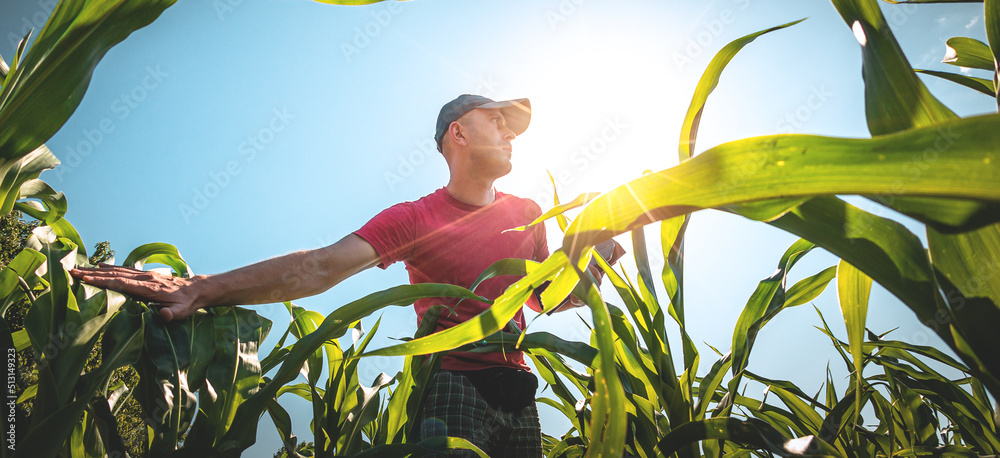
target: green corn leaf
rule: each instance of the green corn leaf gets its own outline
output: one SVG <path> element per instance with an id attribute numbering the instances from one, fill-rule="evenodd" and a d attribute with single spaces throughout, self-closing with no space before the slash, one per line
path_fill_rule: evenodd
<path id="1" fill-rule="evenodd" d="M 109 400 L 99 395 L 90 404 L 87 412 L 88 416 L 93 418 L 95 428 L 88 428 L 88 439 L 91 439 L 88 456 L 104 456 L 105 452 L 109 456 L 127 456 L 124 442 L 118 431 L 118 423 L 109 406 Z"/>
<path id="2" fill-rule="evenodd" d="M 5 80 L 8 75 L 10 70 L 10 66 L 2 56 L 0 56 L 0 86 L 5 85 Z"/>
<path id="3" fill-rule="evenodd" d="M 285 394 L 294 394 L 308 401 L 311 401 L 313 396 L 313 390 L 311 390 L 309 385 L 305 383 L 300 383 L 292 385 L 283 385 L 277 392 L 276 397 L 279 398 Z M 321 388 L 316 388 L 314 391 L 320 395 L 325 395 L 325 391 Z"/>
<path id="4" fill-rule="evenodd" d="M 750 418 L 744 421 L 733 418 L 713 418 L 711 419 L 689 422 L 673 430 L 662 438 L 657 447 L 661 454 L 668 456 L 684 445 L 709 439 L 721 439 L 747 445 L 753 448 L 784 456 L 808 454 L 842 457 L 841 453 L 828 444 L 813 436 L 807 436 L 789 440 L 771 426 L 761 420 Z"/>
<path id="5" fill-rule="evenodd" d="M 208 374 L 211 369 L 219 370 L 212 365 L 224 365 L 227 361 L 221 360 L 215 364 L 216 353 L 236 339 L 235 333 L 227 333 L 223 336 L 216 328 L 216 312 L 229 313 L 228 309 L 211 310 L 208 315 L 199 314 L 187 323 L 190 335 L 189 341 L 182 343 L 190 349 L 190 362 L 187 369 L 189 389 L 193 391 L 201 390 L 206 384 L 210 385 L 201 392 L 206 394 L 204 401 L 206 406 L 216 401 L 219 394 L 216 390 L 227 387 L 215 387 L 217 381 L 208 380 Z"/>
<path id="6" fill-rule="evenodd" d="M 644 228 L 640 227 L 632 231 L 633 256 L 637 267 L 637 281 L 638 291 L 643 301 L 648 304 L 657 304 L 656 307 L 659 308 L 659 300 L 656 293 L 651 270 L 649 266 L 644 230 Z"/>
<path id="7" fill-rule="evenodd" d="M 692 340 L 685 331 L 683 292 L 683 238 L 689 220 L 684 214 L 674 218 L 665 218 L 661 226 L 661 242 L 665 261 L 661 276 L 670 298 L 670 312 L 681 328 L 684 353 L 685 369 L 680 385 L 689 405 L 693 404 L 691 380 L 697 372 L 698 355 Z M 707 99 L 717 85 L 724 69 L 740 50 L 760 36 L 802 22 L 798 20 L 744 36 L 729 43 L 714 56 L 699 81 L 682 123 L 678 151 L 680 162 L 687 160 L 693 156 L 700 122 Z M 645 284 L 649 290 L 653 290 L 648 265 L 645 260 L 644 239 L 641 228 L 637 228 L 634 232 L 642 243 L 638 244 L 636 260 L 639 266 L 640 288 Z M 691 420 L 691 415 L 697 415 L 697 411 L 690 411 L 687 418 L 671 418 L 675 421 Z M 636 247 L 636 235 L 633 235 L 633 246 Z M 654 296 L 645 302 L 656 301 Z"/>
<path id="8" fill-rule="evenodd" d="M 659 374 L 658 380 L 653 381 L 655 390 L 662 394 L 671 393 L 679 387 L 669 347 L 669 343 L 664 324 L 664 315 L 657 303 L 645 303 L 641 298 L 639 293 L 620 275 L 603 260 L 599 258 L 597 263 L 606 272 L 608 279 L 624 302 L 630 314 L 638 326 L 637 330 L 650 354 L 655 373 Z"/>
<path id="9" fill-rule="evenodd" d="M 204 318 L 207 323 L 203 334 L 210 337 L 214 345 L 197 344 L 191 346 L 192 368 L 199 367 L 199 359 L 212 355 L 204 375 L 205 385 L 199 391 L 198 414 L 184 443 L 185 448 L 190 446 L 212 448 L 216 446 L 228 430 L 234 419 L 239 405 L 256 392 L 261 380 L 260 366 L 257 356 L 259 345 L 263 340 L 264 320 L 254 311 L 236 307 L 215 310 Z M 189 383 L 199 377 L 189 369 Z"/>
<path id="10" fill-rule="evenodd" d="M 426 354 L 449 350 L 458 346 L 477 341 L 500 330 L 523 305 L 534 289 L 564 266 L 566 260 L 565 255 L 558 251 L 553 254 L 536 269 L 509 287 L 504 294 L 497 298 L 487 310 L 461 324 L 412 341 L 380 349 L 366 353 L 360 356 L 380 356 Z"/>
<path id="11" fill-rule="evenodd" d="M 128 267 L 133 267 L 137 269 L 142 269 L 146 263 L 159 263 L 171 267 L 176 274 L 185 277 L 190 277 L 194 275 L 186 262 L 180 254 L 174 245 L 163 243 L 149 243 L 136 248 L 128 255 L 122 265 Z"/>
<path id="12" fill-rule="evenodd" d="M 406 356 L 402 370 L 396 377 L 398 384 L 397 388 L 389 399 L 387 407 L 387 415 L 382 418 L 384 426 L 380 428 L 380 434 L 376 439 L 375 443 L 400 443 L 405 439 L 409 437 L 413 427 L 417 423 L 415 420 L 422 409 L 424 388 L 430 383 L 431 379 L 438 370 L 441 362 L 440 355 L 418 356 Z M 443 305 L 434 305 L 429 308 L 420 321 L 413 338 L 419 338 L 431 334 L 436 328 L 440 315 L 445 308 Z"/>
<path id="13" fill-rule="evenodd" d="M 808 428 L 809 433 L 817 435 L 822 432 L 823 419 L 812 406 L 819 404 L 809 398 L 809 402 L 805 401 L 798 395 L 777 385 L 769 385 L 767 389 L 769 393 L 775 394 L 789 408 L 790 412 L 800 419 Z"/>
<path id="14" fill-rule="evenodd" d="M 469 288 L 472 292 L 485 280 L 499 276 L 508 275 L 514 275 L 523 276 L 537 268 L 541 263 L 530 260 L 511 258 L 498 260 L 492 264 L 479 275 Z"/>
<path id="15" fill-rule="evenodd" d="M 868 402 L 872 390 L 866 390 L 862 393 L 857 393 L 850 389 L 841 400 L 835 404 L 824 420 L 820 432 L 820 438 L 826 442 L 833 444 L 845 451 L 855 449 L 857 441 L 853 439 L 853 434 L 860 422 L 860 411 Z M 850 423 L 847 418 L 854 418 Z"/>
<path id="16" fill-rule="evenodd" d="M 567 266 L 565 266 L 557 271 L 541 295 L 541 302 L 544 308 L 543 313 L 553 313 L 574 290 L 579 282 L 580 278 L 577 272 Z"/>
<path id="17" fill-rule="evenodd" d="M 617 338 L 615 342 L 615 355 L 621 368 L 620 375 L 627 382 L 626 392 L 630 397 L 648 399 L 660 404 L 657 394 L 650 380 L 655 380 L 657 376 L 656 372 L 651 371 L 642 360 L 643 353 L 638 346 L 637 340 L 630 324 L 620 310 L 609 304 L 609 308 L 613 331 Z M 668 417 L 672 422 L 681 423 L 691 419 L 690 404 L 687 398 L 680 402 L 666 406 L 669 410 Z"/>
<path id="18" fill-rule="evenodd" d="M 684 327 L 683 280 L 683 238 L 690 220 L 687 215 L 676 217 L 662 221 L 660 227 L 660 241 L 665 261 L 661 274 L 661 279 L 669 296 L 672 310 L 671 314 L 676 317 L 679 324 Z M 689 360 L 686 355 L 685 360 Z"/>
<path id="19" fill-rule="evenodd" d="M 598 355 L 598 351 L 589 345 L 579 342 L 565 340 L 548 332 L 534 332 L 518 335 L 507 333 L 500 333 L 489 336 L 478 342 L 456 348 L 456 351 L 471 352 L 526 351 L 536 351 L 540 349 L 546 350 L 569 358 L 591 367 L 595 365 L 595 360 Z"/>
<path id="20" fill-rule="evenodd" d="M 988 79 L 968 76 L 961 74 L 929 70 L 915 69 L 916 72 L 929 75 L 948 80 L 982 93 L 991 97 L 995 97 L 995 86 L 993 81 Z"/>
<path id="21" fill-rule="evenodd" d="M 853 364 L 847 352 L 848 350 L 849 352 L 848 345 L 836 338 L 822 314 L 817 307 L 814 306 L 814 310 L 816 311 L 822 322 L 822 328 L 816 327 L 830 339 L 833 344 L 835 349 L 841 357 L 846 369 L 850 373 L 853 369 Z"/>
<path id="22" fill-rule="evenodd" d="M 1000 357 L 993 351 L 975 351 L 1000 344 L 1000 340 L 991 338 L 996 334 L 979 335 L 987 326 L 1000 320 L 1000 277 L 1000 225 L 993 225 L 967 233 L 955 235 L 943 234 L 928 227 L 928 242 L 932 260 L 939 274 L 954 317 L 963 329 L 961 342 L 971 347 L 983 365 L 996 377 L 1000 377 Z M 994 0 L 987 0 L 984 5 L 986 28 L 991 48 L 977 41 L 978 56 L 989 70 L 994 70 L 994 87 L 996 83 L 997 57 L 1000 53 L 1000 3 Z"/>
<path id="23" fill-rule="evenodd" d="M 39 456 L 54 456 L 67 445 L 70 438 L 77 426 L 82 427 L 81 418 L 89 400 L 90 399 L 77 399 L 59 408 L 52 414 L 32 421 L 32 427 L 24 437 L 17 442 L 17 448 L 13 456 L 17 458 L 31 458 Z"/>
<path id="24" fill-rule="evenodd" d="M 71 244 L 77 248 L 76 264 L 81 264 L 87 261 L 86 249 L 81 237 L 74 227 L 65 219 L 61 218 L 56 220 L 47 226 L 58 239 Z"/>
<path id="25" fill-rule="evenodd" d="M 21 198 L 21 187 L 25 182 L 37 178 L 42 171 L 54 168 L 60 163 L 46 146 L 41 144 L 26 154 L 22 154 L 16 159 L 0 160 L 0 190 L 3 200 L 0 210 L 0 215 L 6 215 L 14 208 L 15 202 Z"/>
<path id="26" fill-rule="evenodd" d="M 873 405 L 875 414 L 885 428 L 887 437 L 886 443 L 883 449 L 888 450 L 889 456 L 894 456 L 897 444 L 903 447 L 907 447 L 911 446 L 898 421 L 890 401 L 883 396 L 878 390 L 872 392 Z"/>
<path id="27" fill-rule="evenodd" d="M 46 258 L 49 290 L 38 296 L 25 315 L 24 326 L 35 349 L 46 349 L 44 353 L 36 354 L 39 367 L 39 388 L 32 414 L 42 418 L 69 404 L 86 361 L 98 338 L 107 323 L 124 302 L 124 298 L 118 294 L 94 293 L 97 289 L 76 284 L 71 286 L 66 267 L 75 256 L 75 251 L 52 239 L 41 241 L 42 227 L 29 240 L 37 245 Z"/>
<path id="28" fill-rule="evenodd" d="M 8 76 L 0 96 L 0 160 L 15 161 L 40 146 L 58 131 L 78 106 L 88 86 L 95 67 L 109 49 L 124 39 L 134 31 L 149 24 L 174 2 L 173 0 L 115 1 L 91 1 L 80 0 L 59 2 L 23 59 Z"/>
<path id="29" fill-rule="evenodd" d="M 572 381 L 582 395 L 587 396 L 590 392 L 584 387 L 580 386 L 573 376 L 562 370 L 565 366 L 558 367 L 558 361 L 557 356 L 545 350 L 534 350 L 526 353 L 536 364 L 538 375 L 547 385 L 542 391 L 549 390 L 559 398 L 560 402 L 545 398 L 539 398 L 539 403 L 543 399 L 548 399 L 546 403 L 563 412 L 567 419 L 579 430 L 586 428 L 579 421 L 575 411 L 579 398 L 569 389 L 560 374 Z"/>
<path id="30" fill-rule="evenodd" d="M 957 327 L 960 331 L 955 340 L 960 349 L 959 354 L 965 356 L 966 362 L 973 366 L 977 375 L 990 374 L 994 381 L 983 380 L 995 394 L 1000 392 L 1000 387 L 996 381 L 1000 376 L 1000 354 L 993 350 L 1000 347 L 1000 335 L 987 330 L 1000 321 L 1000 242 L 1000 225 L 996 224 L 963 234 L 943 234 L 931 228 L 927 230 L 929 248 L 938 281 L 950 306 L 950 313 L 937 314 L 933 320 L 924 320 L 924 324 L 936 329 L 945 326 Z"/>
<path id="31" fill-rule="evenodd" d="M 837 274 L 837 266 L 832 266 L 817 274 L 799 281 L 786 291 L 784 308 L 795 307 L 810 302 L 820 295 Z"/>
<path id="32" fill-rule="evenodd" d="M 1000 135 L 994 127 L 1000 118 L 993 115 L 956 120 L 937 125 L 869 139 L 849 139 L 799 135 L 783 135 L 752 138 L 723 144 L 674 167 L 638 178 L 595 199 L 570 225 L 562 246 L 571 259 L 578 259 L 586 249 L 610 237 L 643 225 L 700 209 L 792 196 L 815 196 L 836 194 L 905 195 L 978 200 L 996 205 L 1000 200 L 1000 189 L 994 185 L 1000 178 L 1000 159 L 996 148 Z M 912 150 L 941 139 L 945 133 L 951 143 L 948 157 L 939 159 L 934 174 L 913 175 L 906 166 L 913 158 Z M 987 211 L 986 222 L 995 222 L 1000 216 L 1000 212 Z M 744 175 L 747 166 L 758 171 L 751 176 Z M 971 213 L 966 216 L 971 220 L 983 215 Z"/>
<path id="33" fill-rule="evenodd" d="M 18 43 L 16 47 L 14 57 L 9 67 L 0 57 L 0 85 L 7 86 L 8 81 L 7 80 L 12 71 L 15 71 L 19 65 L 28 40 L 33 30 L 30 30 Z"/>
<path id="34" fill-rule="evenodd" d="M 164 322 L 153 316 L 151 310 L 145 320 L 145 327 L 143 355 L 136 368 L 141 378 L 136 390 L 136 398 L 149 418 L 147 422 L 150 434 L 149 450 L 151 454 L 166 454 L 174 451 L 181 436 L 189 427 L 197 408 L 197 397 L 188 384 L 188 370 L 191 359 L 191 320 L 176 322 Z"/>
<path id="35" fill-rule="evenodd" d="M 300 339 L 317 329 L 324 319 L 322 315 L 314 311 L 310 311 L 286 301 L 285 305 L 293 319 L 289 327 L 291 333 L 295 338 Z M 315 387 L 322 373 L 324 352 L 322 348 L 318 348 L 306 361 L 302 367 L 301 372 L 306 378 L 310 386 Z M 334 354 L 326 353 L 331 359 L 335 358 L 340 359 L 339 351 Z M 330 361 L 330 370 L 333 371 L 333 361 Z"/>
<path id="36" fill-rule="evenodd" d="M 839 303 L 846 325 L 850 351 L 853 363 L 853 372 L 856 385 L 854 390 L 857 397 L 856 401 L 860 406 L 863 387 L 863 371 L 865 354 L 863 348 L 869 296 L 871 291 L 872 279 L 849 263 L 841 260 L 837 269 Z M 860 414 L 860 409 L 856 409 L 856 413 Z"/>
<path id="37" fill-rule="evenodd" d="M 995 0 L 985 0 L 984 7 L 985 27 L 990 47 L 993 66 L 993 85 L 995 89 L 1000 83 L 1000 56 L 1000 4 Z M 1000 109 L 1000 92 L 996 93 L 998 111 Z"/>
<path id="38" fill-rule="evenodd" d="M 926 92 L 926 88 L 917 79 L 891 34 L 885 30 L 870 41 L 880 46 L 863 46 L 865 67 L 880 67 L 880 72 L 865 72 L 866 106 L 871 134 L 877 135 L 914 126 L 933 126 L 942 119 L 954 118 L 954 114 Z M 981 267 L 1000 265 L 1000 232 L 1000 225 L 993 221 L 982 221 L 969 229 L 977 229 L 974 233 L 944 234 L 939 226 L 927 227 L 927 240 L 938 277 L 945 277 L 952 286 L 943 285 L 950 304 L 954 295 L 960 302 L 972 294 L 966 280 L 959 278 L 962 273 L 979 271 Z M 1000 360 L 993 349 L 1000 347 L 1000 340 L 995 333 L 980 335 L 980 328 L 987 317 L 996 320 L 1000 315 L 1000 299 L 995 295 L 987 295 L 961 311 L 951 304 L 951 310 L 942 306 L 940 319 L 922 321 L 942 335 L 942 323 L 950 327 L 953 335 L 945 339 L 973 368 L 995 394 L 1000 392 Z M 988 46 L 975 40 L 959 37 L 948 40 L 948 44 L 959 60 L 951 63 L 996 70 L 993 55 Z M 852 25 L 861 12 L 861 22 L 885 23 L 873 1 L 851 0 L 836 0 L 835 4 L 847 23 Z M 957 153 L 944 145 L 926 142 L 922 145 L 934 145 L 934 152 L 953 160 Z M 986 3 L 986 20 L 996 19 L 996 6 Z M 913 110 L 893 111 L 878 109 L 878 107 L 911 106 Z M 1000 214 L 995 208 L 988 213 Z M 933 205 L 939 211 L 943 205 Z M 976 167 L 970 164 L 968 170 Z"/>
<path id="39" fill-rule="evenodd" d="M 970 372 L 967 367 L 936 348 L 928 346 L 920 346 L 898 341 L 881 340 L 876 342 L 867 342 L 865 351 L 869 353 L 869 345 L 872 349 L 881 348 L 893 348 L 902 350 L 907 354 L 918 354 L 924 357 L 929 358 L 938 362 L 949 366 L 962 372 Z"/>
<path id="40" fill-rule="evenodd" d="M 14 456 L 53 456 L 68 441 L 78 441 L 71 446 L 77 447 L 82 439 L 82 435 L 73 439 L 72 435 L 81 433 L 77 428 L 83 428 L 80 418 L 95 395 L 103 397 L 114 370 L 137 360 L 143 337 L 141 324 L 130 323 L 120 326 L 113 322 L 108 325 L 103 346 L 102 364 L 96 369 L 81 376 L 63 378 L 60 382 L 67 382 L 59 388 L 67 387 L 73 391 L 71 400 L 60 403 L 50 415 L 44 415 L 45 411 L 38 410 L 45 407 L 46 398 L 52 396 L 43 391 L 49 389 L 46 383 L 37 384 L 38 390 L 32 415 L 33 419 L 31 426 L 24 438 L 18 442 L 18 450 Z M 123 314 L 116 314 L 118 307 L 113 303 L 109 303 L 106 314 L 88 321 L 81 329 L 81 335 L 89 334 L 88 328 L 100 321 L 106 322 L 113 317 L 118 318 Z M 68 366 L 67 361 L 55 358 L 45 363 L 49 365 Z M 87 353 L 81 358 L 85 360 L 93 345 L 86 347 Z M 40 367 L 39 373 L 41 382 L 45 371 Z M 78 343 L 74 342 L 75 347 L 83 347 Z M 92 300 L 105 300 L 99 297 Z M 71 379 L 76 383 L 68 383 Z"/>
<path id="41" fill-rule="evenodd" d="M 3 299 L 0 309 L 0 317 L 5 317 L 10 306 L 24 298 L 27 294 L 21 284 L 22 280 L 30 291 L 40 281 L 35 271 L 46 262 L 44 255 L 33 249 L 25 247 L 0 272 L 0 295 Z"/>
<path id="42" fill-rule="evenodd" d="M 725 177 L 726 162 L 712 157 L 717 153 L 724 157 L 732 143 L 718 147 L 668 170 L 645 176 L 599 197 L 575 219 L 568 230 L 564 246 L 572 256 L 578 256 L 582 249 L 611 236 L 655 219 L 669 218 L 676 214 L 687 212 L 693 207 L 708 207 L 731 203 L 736 200 L 731 194 L 728 200 L 717 191 L 720 174 Z M 941 185 L 942 192 L 953 193 L 973 174 L 993 165 L 992 141 L 981 137 L 978 141 L 969 136 L 988 135 L 996 120 L 988 116 L 953 121 L 941 126 L 919 129 L 864 140 L 824 139 L 824 146 L 816 142 L 814 148 L 826 148 L 839 141 L 853 144 L 851 148 L 865 144 L 869 145 L 868 152 L 856 154 L 836 154 L 841 160 L 849 157 L 853 164 L 861 167 L 854 173 L 844 173 L 842 182 L 837 180 L 836 173 L 815 177 L 834 187 L 833 183 L 840 183 L 847 187 L 847 181 L 853 182 L 854 191 L 829 189 L 834 193 L 879 193 L 855 188 L 863 181 L 864 188 L 880 179 L 862 172 L 877 169 L 890 158 L 892 149 L 910 141 L 917 145 L 933 142 L 938 134 L 938 129 L 952 129 L 952 133 L 960 132 L 947 162 L 956 164 L 953 183 Z M 850 210 L 840 201 L 834 199 L 813 203 L 804 210 L 802 205 L 771 223 L 809 239 L 813 237 L 834 238 L 820 245 L 828 249 L 834 248 L 833 243 L 846 251 L 857 251 L 861 248 L 842 235 L 836 236 L 837 232 L 881 238 L 887 243 L 894 238 L 889 234 L 872 234 L 872 228 L 891 224 L 876 218 L 859 214 L 847 216 L 857 211 Z M 907 278 L 896 275 L 879 275 L 871 268 L 835 252 L 839 256 L 857 266 L 899 296 L 925 320 L 933 317 L 938 309 L 933 300 L 933 278 L 920 273 L 928 282 L 926 292 L 921 294 L 886 283 L 897 283 Z M 791 156 L 775 157 L 774 167 L 767 167 L 740 184 L 738 193 L 744 198 L 750 197 L 751 183 L 781 169 L 786 169 Z M 810 143 L 814 137 L 802 136 L 776 136 L 741 141 L 751 143 L 756 153 L 781 145 L 783 141 L 802 141 Z M 711 167 L 713 177 L 712 182 L 698 185 L 700 162 L 710 159 L 714 163 L 710 166 L 706 163 L 706 173 Z M 905 238 L 891 242 L 894 253 L 900 247 L 913 244 L 906 230 L 900 226 L 892 230 Z M 974 149 L 982 148 L 979 153 L 973 153 L 965 166 L 958 166 L 958 157 L 962 156 L 966 145 Z M 771 190 L 780 189 L 786 197 L 796 185 L 786 181 Z M 896 264 L 910 271 L 916 269 L 920 271 L 926 262 Z M 928 178 L 925 174 L 906 190 L 911 192 L 924 186 L 920 182 Z M 935 330 L 949 343 L 954 339 L 943 328 Z M 675 173 L 685 183 L 694 187 L 676 186 Z M 986 192 L 987 181 L 983 180 L 978 192 Z M 871 259 L 874 253 L 859 253 L 858 255 Z M 918 260 L 924 255 L 914 253 L 909 255 Z M 910 159 L 902 159 L 907 152 L 898 157 L 904 163 Z M 902 164 L 895 166 L 896 173 L 900 172 Z M 859 180 L 857 173 L 864 173 L 865 177 Z M 803 220 L 802 215 L 817 215 Z M 997 197 L 983 197 L 995 202 Z M 899 176 L 890 180 L 905 179 Z M 892 192 L 887 185 L 885 192 Z M 769 197 L 778 197 L 775 192 Z M 944 174 L 934 174 L 940 178 Z"/>
<path id="43" fill-rule="evenodd" d="M 826 390 L 826 405 L 828 408 L 832 408 L 836 405 L 838 401 L 836 388 L 834 382 L 833 376 L 828 363 L 827 366 L 827 379 L 825 384 Z"/>
<path id="44" fill-rule="evenodd" d="M 734 397 L 734 404 L 739 406 L 750 413 L 752 417 L 763 421 L 770 425 L 786 437 L 795 437 L 808 436 L 809 428 L 798 418 L 787 410 L 767 403 L 763 401 L 739 395 Z"/>
<path id="45" fill-rule="evenodd" d="M 699 398 L 694 410 L 695 415 L 694 420 L 704 420 L 709 404 L 712 400 L 717 388 L 721 385 L 724 376 L 730 368 L 732 363 L 731 354 L 727 354 L 714 363 L 709 371 L 702 379 L 698 387 L 699 391 Z"/>
<path id="46" fill-rule="evenodd" d="M 614 456 L 624 449 L 627 427 L 626 408 L 624 390 L 616 371 L 613 351 L 614 347 L 614 336 L 611 324 L 610 314 L 596 286 L 586 277 L 582 281 L 588 294 L 582 299 L 591 309 L 593 315 L 594 335 L 599 352 L 598 363 L 594 371 L 594 394 L 591 400 L 592 410 L 592 417 L 589 423 L 591 447 L 588 451 L 588 456 Z M 586 265 L 587 259 L 584 259 L 577 269 Z"/>
<path id="47" fill-rule="evenodd" d="M 935 426 L 936 420 L 920 389 L 915 390 L 910 387 L 918 385 L 904 376 L 899 375 L 894 372 L 902 370 L 903 366 L 883 360 L 885 366 L 893 370 L 885 372 L 887 376 L 893 376 L 899 383 L 895 388 L 893 395 L 893 401 L 897 407 L 899 416 L 908 436 L 908 442 L 913 445 L 930 446 L 937 446 L 938 442 L 935 433 Z M 973 437 L 967 438 L 976 441 Z"/>
<path id="48" fill-rule="evenodd" d="M 325 342 L 342 336 L 354 322 L 388 305 L 402 306 L 411 304 L 422 297 L 455 297 L 476 300 L 483 299 L 464 288 L 450 285 L 432 284 L 421 284 L 400 286 L 374 293 L 340 307 L 326 317 L 318 329 L 302 338 L 294 345 L 271 381 L 240 405 L 234 420 L 218 449 L 226 453 L 238 450 L 244 450 L 254 443 L 256 436 L 256 421 L 265 410 L 268 400 L 273 398 L 280 387 L 293 380 L 308 357 Z"/>
<path id="49" fill-rule="evenodd" d="M 286 449 L 293 453 L 292 457 L 298 458 L 295 451 L 297 443 L 297 438 L 292 432 L 292 428 L 291 419 L 288 413 L 277 401 L 272 399 L 267 406 L 267 411 L 279 434 Z"/>
<path id="50" fill-rule="evenodd" d="M 750 371 L 744 371 L 744 375 L 748 378 L 770 387 L 780 388 L 786 392 L 808 402 L 812 407 L 828 412 L 830 408 L 819 402 L 813 397 L 809 396 L 797 386 L 793 383 L 789 381 L 769 379 L 755 374 Z"/>
<path id="51" fill-rule="evenodd" d="M 508 230 L 516 231 L 520 231 L 532 226 L 539 224 L 551 218 L 561 216 L 567 211 L 572 209 L 581 207 L 587 204 L 595 198 L 600 195 L 600 193 L 592 192 L 590 193 L 582 193 L 569 202 L 557 205 L 544 213 L 526 226 L 510 229 Z"/>
<path id="52" fill-rule="evenodd" d="M 723 70 L 741 49 L 762 35 L 794 25 L 806 19 L 798 20 L 770 28 L 744 36 L 729 43 L 716 54 L 704 72 L 696 87 L 695 92 L 684 119 L 682 126 L 679 147 L 680 162 L 688 159 L 694 155 L 694 150 L 698 129 L 705 104 L 710 94 L 717 86 Z"/>
<path id="53" fill-rule="evenodd" d="M 863 64 L 862 72 L 865 83 L 866 114 L 870 133 L 876 136 L 933 124 L 954 118 L 954 114 L 931 94 L 915 75 L 896 41 L 875 0 L 833 0 L 834 5 L 861 45 Z"/>
<path id="54" fill-rule="evenodd" d="M 738 373 L 743 371 L 746 367 L 755 338 L 760 329 L 766 324 L 768 315 L 773 316 L 774 310 L 781 310 L 785 301 L 785 283 L 788 272 L 800 258 L 811 250 L 815 246 L 810 242 L 800 239 L 787 249 L 780 261 L 776 272 L 770 277 L 761 281 L 739 317 L 733 335 L 733 341 L 732 345 L 733 357 L 732 371 L 738 384 Z"/>
<path id="55" fill-rule="evenodd" d="M 437 437 L 426 439 L 416 443 L 379 445 L 352 456 L 355 458 L 361 458 L 393 456 L 406 456 L 412 454 L 420 454 L 429 452 L 440 452 L 455 449 L 469 450 L 481 458 L 490 458 L 483 451 L 470 442 L 464 439 L 455 437 Z"/>
<path id="56" fill-rule="evenodd" d="M 997 436 L 989 407 L 979 402 L 969 393 L 957 384 L 933 372 L 926 372 L 894 361 L 890 358 L 881 358 L 876 361 L 886 369 L 886 375 L 924 398 L 923 402 L 933 403 L 935 407 L 966 430 L 965 438 L 977 440 L 984 451 L 1000 450 L 1000 440 Z M 911 404 L 919 404 L 921 400 L 913 400 Z"/>
<path id="57" fill-rule="evenodd" d="M 21 184 L 19 199 L 38 199 L 44 205 L 40 208 L 25 202 L 19 202 L 15 204 L 16 208 L 46 224 L 50 224 L 63 217 L 67 210 L 67 202 L 63 192 L 57 192 L 42 180 L 36 179 L 30 179 Z"/>
<path id="58" fill-rule="evenodd" d="M 558 194 L 555 181 L 550 171 L 546 170 L 553 188 L 553 208 L 559 207 L 561 203 Z M 561 231 L 564 232 L 568 226 L 569 222 L 567 218 L 564 214 L 558 214 L 556 218 Z"/>
<path id="59" fill-rule="evenodd" d="M 947 445 L 939 447 L 927 447 L 917 446 L 908 448 L 900 449 L 895 456 L 907 457 L 928 456 L 943 456 L 969 458 L 977 458 L 981 456 L 974 450 L 967 447 L 955 445 Z"/>
<path id="60" fill-rule="evenodd" d="M 348 417 L 349 418 L 345 434 L 347 440 L 343 448 L 338 448 L 338 453 L 344 454 L 360 452 L 362 448 L 362 428 L 375 420 L 378 413 L 379 399 L 379 391 L 396 380 L 383 373 L 377 376 L 370 387 L 360 386 L 356 394 L 357 398 L 356 406 Z"/>
<path id="61" fill-rule="evenodd" d="M 988 45 L 976 39 L 964 37 L 954 37 L 947 40 L 947 46 L 946 55 L 942 62 L 961 67 L 971 68 L 994 71 L 993 57 Z"/>

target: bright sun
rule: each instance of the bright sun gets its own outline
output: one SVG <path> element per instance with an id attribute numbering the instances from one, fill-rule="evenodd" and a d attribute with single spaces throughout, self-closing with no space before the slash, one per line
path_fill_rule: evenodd
<path id="1" fill-rule="evenodd" d="M 645 169 L 661 169 L 675 164 L 680 118 L 688 102 L 681 97 L 684 89 L 675 84 L 678 71 L 667 59 L 650 55 L 653 50 L 641 47 L 623 48 L 597 40 L 578 37 L 580 41 L 556 42 L 546 45 L 552 49 L 537 54 L 548 57 L 529 64 L 533 78 L 526 94 L 532 101 L 532 119 L 530 128 L 514 142 L 514 168 L 511 174 L 498 181 L 498 188 L 535 200 L 544 208 L 552 207 L 552 185 L 546 170 L 552 174 L 561 200 L 566 201 L 583 192 L 604 192 L 640 176 Z"/>

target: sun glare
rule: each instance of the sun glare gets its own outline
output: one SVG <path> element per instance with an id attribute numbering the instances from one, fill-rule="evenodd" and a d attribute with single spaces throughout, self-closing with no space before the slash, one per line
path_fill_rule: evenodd
<path id="1" fill-rule="evenodd" d="M 568 200 L 583 192 L 604 192 L 639 177 L 645 169 L 659 169 L 675 164 L 678 127 L 686 102 L 682 96 L 684 88 L 676 84 L 678 69 L 662 56 L 667 55 L 661 49 L 639 45 L 626 47 L 581 37 L 579 42 L 549 44 L 549 49 L 538 52 L 547 57 L 532 64 L 533 84 L 526 92 L 532 103 L 532 125 L 515 143 L 512 173 L 497 184 L 503 188 L 535 200 L 544 208 L 552 205 L 552 185 L 546 170 L 551 174 L 562 200 Z"/>

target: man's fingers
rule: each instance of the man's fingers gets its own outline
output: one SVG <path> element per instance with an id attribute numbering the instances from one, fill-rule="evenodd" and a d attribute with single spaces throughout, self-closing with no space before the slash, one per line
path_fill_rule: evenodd
<path id="1" fill-rule="evenodd" d="M 137 269 L 130 267 L 120 266 L 102 263 L 99 263 L 99 268 L 88 268 L 91 270 L 107 272 L 132 273 L 140 273 L 145 271 Z"/>
<path id="2" fill-rule="evenodd" d="M 166 321 L 170 321 L 174 319 L 174 314 L 170 307 L 163 307 L 158 312 L 160 317 Z"/>
<path id="3" fill-rule="evenodd" d="M 183 319 L 193 314 L 186 305 L 181 303 L 175 303 L 162 307 L 158 312 L 160 317 L 167 321 Z"/>
<path id="4" fill-rule="evenodd" d="M 70 274 L 77 278 L 124 278 L 144 280 L 153 279 L 158 274 L 151 272 L 125 268 L 120 270 L 106 269 L 93 269 L 83 268 L 81 269 L 71 269 Z"/>
<path id="5" fill-rule="evenodd" d="M 87 275 L 80 278 L 82 281 L 96 287 L 117 291 L 134 296 L 138 299 L 143 300 L 155 300 L 154 294 L 159 290 L 150 287 L 149 285 L 138 280 L 118 277 L 99 277 Z"/>

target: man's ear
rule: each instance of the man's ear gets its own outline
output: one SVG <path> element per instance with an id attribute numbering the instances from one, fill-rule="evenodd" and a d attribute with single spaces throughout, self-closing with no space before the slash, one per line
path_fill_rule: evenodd
<path id="1" fill-rule="evenodd" d="M 457 121 L 453 121 L 449 126 L 448 130 L 448 134 L 456 144 L 464 146 L 468 146 L 466 138 L 464 136 L 462 125 Z"/>

